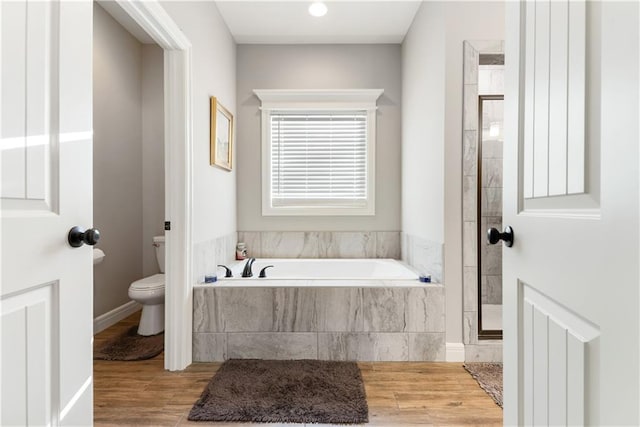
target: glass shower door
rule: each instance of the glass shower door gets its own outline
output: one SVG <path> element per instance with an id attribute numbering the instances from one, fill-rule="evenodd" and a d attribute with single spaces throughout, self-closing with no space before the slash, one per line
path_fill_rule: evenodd
<path id="1" fill-rule="evenodd" d="M 478 221 L 478 299 L 479 303 L 478 307 L 479 339 L 496 339 L 502 337 L 502 245 L 487 245 L 487 230 L 493 227 L 499 230 L 503 230 L 502 217 L 502 197 L 503 185 L 502 181 L 503 159 L 503 95 L 479 95 L 479 114 L 478 153 Z"/>

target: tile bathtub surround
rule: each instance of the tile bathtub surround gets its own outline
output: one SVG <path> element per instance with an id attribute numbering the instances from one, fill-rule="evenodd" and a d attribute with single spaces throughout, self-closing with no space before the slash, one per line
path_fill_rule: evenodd
<path id="1" fill-rule="evenodd" d="M 299 288 L 283 287 L 261 288 L 228 288 L 200 287 L 194 288 L 193 341 L 194 361 L 218 361 L 230 358 L 316 358 L 333 360 L 386 361 L 431 361 L 444 360 L 444 288 L 440 285 L 422 285 L 418 287 L 398 288 L 331 288 L 317 287 Z"/>
<path id="2" fill-rule="evenodd" d="M 193 257 L 194 261 L 193 268 L 194 279 L 195 283 L 203 283 L 205 275 L 220 274 L 217 264 L 227 264 L 231 262 L 235 259 L 235 249 L 237 241 L 237 233 L 231 233 L 231 234 L 207 241 L 196 243 L 193 247 Z"/>
<path id="3" fill-rule="evenodd" d="M 442 283 L 443 259 L 443 244 L 435 242 L 413 235 L 402 233 L 401 238 L 401 246 L 402 260 L 422 274 L 430 274 L 432 277 L 432 282 L 438 283 Z"/>
<path id="4" fill-rule="evenodd" d="M 491 341 L 486 341 L 476 345 L 465 345 L 465 361 L 470 362 L 503 362 L 503 347 L 501 341 Z"/>
<path id="5" fill-rule="evenodd" d="M 318 341 L 316 333 L 233 333 L 228 335 L 228 358 L 235 359 L 317 359 L 318 349 Z"/>
<path id="6" fill-rule="evenodd" d="M 278 232 L 272 231 L 238 231 L 238 241 L 246 243 L 249 256 L 260 258 L 387 258 L 400 259 L 400 233 L 395 231 L 348 232 L 286 231 Z"/>
<path id="7" fill-rule="evenodd" d="M 370 361 L 404 361 L 409 360 L 409 343 L 408 334 L 400 333 L 318 333 L 318 358 L 325 360 L 347 360 Z"/>

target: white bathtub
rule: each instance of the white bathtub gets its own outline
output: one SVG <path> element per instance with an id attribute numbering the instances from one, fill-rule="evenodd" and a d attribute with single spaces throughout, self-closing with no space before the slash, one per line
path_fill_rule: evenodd
<path id="1" fill-rule="evenodd" d="M 418 280 L 419 274 L 404 263 L 393 259 L 256 259 L 252 267 L 253 278 L 242 278 L 242 273 L 247 261 L 239 261 L 229 266 L 233 273 L 233 278 L 224 278 L 225 270 L 221 268 L 217 271 L 218 279 L 217 286 L 237 286 L 241 285 L 252 286 L 357 286 L 416 286 L 423 285 Z M 260 272 L 264 267 L 274 265 L 266 270 L 266 278 L 259 278 Z"/>
<path id="2" fill-rule="evenodd" d="M 234 278 L 224 279 L 224 269 L 217 270 L 218 278 L 217 282 L 195 285 L 193 291 L 193 359 L 201 362 L 222 361 L 230 358 L 267 359 L 302 359 L 380 361 L 436 361 L 445 359 L 445 309 L 444 288 L 441 284 L 420 282 L 417 273 L 399 261 L 388 259 L 259 259 L 253 263 L 253 278 L 242 278 L 241 273 L 247 261 L 233 263 Z M 258 278 L 260 269 L 268 265 L 275 265 L 267 271 L 267 278 Z"/>

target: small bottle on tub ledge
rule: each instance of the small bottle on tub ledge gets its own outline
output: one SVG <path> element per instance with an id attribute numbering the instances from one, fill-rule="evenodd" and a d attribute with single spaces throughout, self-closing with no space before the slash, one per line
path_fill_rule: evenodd
<path id="1" fill-rule="evenodd" d="M 236 248 L 236 260 L 245 260 L 247 257 L 247 253 L 246 244 L 242 242 L 238 242 Z"/>
<path id="2" fill-rule="evenodd" d="M 420 282 L 425 283 L 431 283 L 431 275 L 425 274 L 421 274 L 419 277 Z"/>

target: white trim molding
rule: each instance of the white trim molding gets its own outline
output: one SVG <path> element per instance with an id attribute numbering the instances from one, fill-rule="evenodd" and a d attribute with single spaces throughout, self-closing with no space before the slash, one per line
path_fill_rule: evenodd
<path id="1" fill-rule="evenodd" d="M 166 233 L 165 310 L 165 370 L 182 370 L 192 363 L 192 179 L 192 97 L 191 80 L 192 70 L 191 43 L 157 0 L 116 0 L 118 4 L 164 51 L 165 141 L 165 210 L 166 220 L 171 222 L 171 230 Z"/>
<path id="2" fill-rule="evenodd" d="M 318 103 L 328 104 L 329 108 L 333 108 L 332 104 L 351 105 L 356 105 L 347 108 L 367 109 L 370 108 L 375 108 L 376 101 L 383 93 L 384 89 L 337 89 L 327 90 L 323 89 L 311 90 L 283 89 L 256 89 L 252 92 L 259 98 L 262 103 L 262 108 L 276 108 L 280 109 L 297 104 L 312 103 L 317 109 Z"/>
<path id="3" fill-rule="evenodd" d="M 454 343 L 446 342 L 446 353 L 445 358 L 446 362 L 465 362 L 465 347 L 463 343 Z"/>
<path id="4" fill-rule="evenodd" d="M 119 6 L 164 50 L 185 50 L 191 48 L 191 43 L 157 0 L 116 0 Z"/>
<path id="5" fill-rule="evenodd" d="M 138 311 L 143 307 L 140 304 L 134 301 L 130 301 L 114 309 L 95 318 L 93 329 L 95 335 Z"/>
<path id="6" fill-rule="evenodd" d="M 191 49 L 184 50 L 165 51 L 165 205 L 166 219 L 171 222 L 171 230 L 167 233 L 165 285 L 165 368 L 173 371 L 185 369 L 192 361 L 192 229 L 192 158 Z"/>

